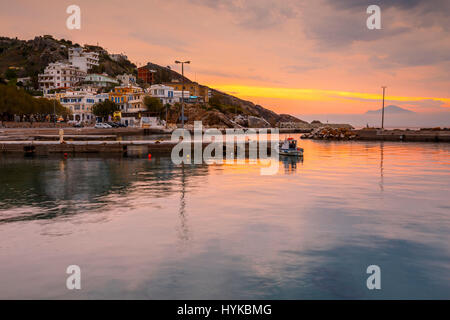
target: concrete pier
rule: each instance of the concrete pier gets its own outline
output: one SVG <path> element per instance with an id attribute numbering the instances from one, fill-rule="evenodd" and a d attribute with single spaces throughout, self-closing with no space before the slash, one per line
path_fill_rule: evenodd
<path id="1" fill-rule="evenodd" d="M 356 130 L 355 132 L 358 140 L 387 141 L 424 142 L 450 142 L 450 130 L 377 130 L 363 129 L 361 130 Z"/>
<path id="2" fill-rule="evenodd" d="M 63 143 L 59 143 L 59 141 L 0 141 L 0 153 L 17 153 L 43 155 L 54 153 L 127 153 L 129 147 L 134 146 L 139 147 L 148 152 L 170 152 L 176 143 L 170 142 L 146 141 L 67 141 Z"/>
<path id="3" fill-rule="evenodd" d="M 46 155 L 59 153 L 64 154 L 88 153 L 107 154 L 128 154 L 138 151 L 142 153 L 163 154 L 170 154 L 177 143 L 170 141 L 147 141 L 143 140 L 141 141 L 69 141 L 62 143 L 58 141 L 0 141 L 0 154 Z M 245 155 L 248 157 L 250 145 L 247 141 L 245 144 Z M 267 154 L 270 155 L 271 151 L 270 142 L 267 142 Z M 191 152 L 194 153 L 194 142 L 184 142 L 191 145 Z M 202 150 L 211 143 L 209 142 L 202 142 Z M 233 153 L 235 154 L 238 152 L 236 144 Z M 227 151 L 224 145 L 223 154 Z"/>

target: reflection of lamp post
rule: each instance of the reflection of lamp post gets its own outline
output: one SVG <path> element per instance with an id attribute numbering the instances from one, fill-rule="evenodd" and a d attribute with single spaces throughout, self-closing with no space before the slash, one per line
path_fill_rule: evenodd
<path id="1" fill-rule="evenodd" d="M 165 126 L 167 130 L 168 113 L 168 105 L 167 102 L 165 106 L 166 108 L 166 113 Z"/>
<path id="2" fill-rule="evenodd" d="M 385 89 L 387 88 L 386 86 L 382 86 L 383 91 L 383 95 L 382 110 L 382 131 L 384 128 L 384 113 L 385 97 Z"/>
<path id="3" fill-rule="evenodd" d="M 189 228 L 187 223 L 186 206 L 186 201 L 185 197 L 186 189 L 186 177 L 184 163 L 183 161 L 181 164 L 181 189 L 180 208 L 179 212 L 180 220 L 180 239 L 184 242 L 188 241 L 189 239 Z"/>
<path id="4" fill-rule="evenodd" d="M 55 93 L 55 97 L 53 101 L 54 120 L 55 126 L 56 128 L 56 91 Z"/>
<path id="5" fill-rule="evenodd" d="M 174 62 L 177 64 L 181 64 L 182 66 L 182 116 L 181 114 L 182 122 L 182 128 L 184 128 L 184 64 L 190 64 L 190 61 L 178 61 L 178 60 Z"/>

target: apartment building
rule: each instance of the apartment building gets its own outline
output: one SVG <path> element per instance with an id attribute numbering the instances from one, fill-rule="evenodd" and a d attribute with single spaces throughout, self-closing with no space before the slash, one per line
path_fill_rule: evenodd
<path id="1" fill-rule="evenodd" d="M 105 88 L 114 86 L 119 85 L 119 81 L 111 77 L 110 77 L 106 74 L 88 74 L 85 79 L 84 82 L 89 84 L 95 87 L 98 87 Z"/>
<path id="2" fill-rule="evenodd" d="M 173 104 L 177 102 L 182 102 L 182 91 L 180 90 L 174 90 L 174 88 L 173 87 L 160 84 L 149 86 L 151 87 L 147 89 L 147 91 L 153 97 L 159 98 L 162 103 L 165 104 Z M 190 97 L 190 92 L 185 90 L 184 93 L 184 97 L 187 102 Z"/>
<path id="3" fill-rule="evenodd" d="M 134 75 L 130 74 L 121 74 L 123 75 L 119 75 L 115 78 L 119 81 L 120 81 L 121 85 L 125 86 L 134 85 L 136 84 L 136 78 Z"/>
<path id="4" fill-rule="evenodd" d="M 143 102 L 144 96 L 147 94 L 139 87 L 130 85 L 128 86 L 119 86 L 114 88 L 109 94 L 109 99 L 119 105 L 120 110 L 124 112 L 135 112 L 144 111 L 145 109 Z"/>
<path id="5" fill-rule="evenodd" d="M 44 93 L 48 93 L 48 91 L 53 89 L 68 88 L 72 87 L 81 82 L 85 79 L 87 73 L 72 65 L 65 62 L 56 62 L 54 63 L 50 63 L 45 69 L 43 74 L 39 74 L 38 77 L 39 87 L 43 89 Z"/>
<path id="6" fill-rule="evenodd" d="M 59 95 L 59 100 L 62 105 L 69 109 L 72 113 L 73 120 L 82 122 L 95 123 L 95 117 L 92 113 L 92 109 L 93 105 L 99 102 L 102 102 L 109 99 L 109 94 L 97 94 L 92 91 L 68 91 L 64 93 Z"/>
<path id="7" fill-rule="evenodd" d="M 196 82 L 190 82 L 184 84 L 184 90 L 190 91 L 189 92 L 189 96 L 191 100 L 208 102 L 210 97 L 211 97 L 211 93 L 209 87 L 201 85 Z M 183 89 L 183 85 L 182 82 L 176 81 L 171 81 L 173 82 L 163 83 L 164 85 L 169 86 L 173 88 L 177 91 L 181 91 Z"/>
<path id="8" fill-rule="evenodd" d="M 70 48 L 68 52 L 69 58 L 69 63 L 70 63 L 74 66 L 87 73 L 92 67 L 100 65 L 99 64 L 99 54 L 96 52 L 92 52 L 86 51 L 82 48 Z"/>
<path id="9" fill-rule="evenodd" d="M 156 72 L 156 70 L 153 70 L 148 67 L 149 66 L 144 66 L 139 68 L 138 69 L 138 79 L 142 80 L 144 83 L 149 84 L 153 84 L 155 79 L 154 80 L 154 75 Z"/>

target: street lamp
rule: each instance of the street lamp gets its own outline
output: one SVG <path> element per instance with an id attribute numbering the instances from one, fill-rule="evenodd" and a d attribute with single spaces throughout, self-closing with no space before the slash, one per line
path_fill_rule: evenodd
<path id="1" fill-rule="evenodd" d="M 175 63 L 177 64 L 181 64 L 182 66 L 182 116 L 181 114 L 182 122 L 182 128 L 184 128 L 184 64 L 190 64 L 190 61 L 180 61 L 176 60 Z"/>
<path id="2" fill-rule="evenodd" d="M 382 86 L 383 91 L 383 95 L 382 110 L 382 130 L 384 130 L 384 113 L 385 97 L 385 89 L 387 88 L 386 86 Z"/>

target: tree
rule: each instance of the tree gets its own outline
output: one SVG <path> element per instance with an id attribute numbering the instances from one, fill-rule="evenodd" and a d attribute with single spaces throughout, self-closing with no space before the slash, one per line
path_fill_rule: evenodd
<path id="1" fill-rule="evenodd" d="M 161 113 L 164 109 L 164 107 L 162 103 L 159 98 L 149 96 L 145 96 L 143 102 L 147 109 L 147 111 L 158 113 Z"/>
<path id="2" fill-rule="evenodd" d="M 110 100 L 104 100 L 106 101 L 96 103 L 92 108 L 92 113 L 96 116 L 105 119 L 116 111 L 119 111 L 119 106 L 114 102 Z"/>
<path id="3" fill-rule="evenodd" d="M 45 118 L 46 115 L 51 115 L 55 114 L 65 117 L 70 113 L 68 109 L 63 106 L 57 101 L 44 98 L 34 98 L 23 89 L 12 85 L 0 85 L 0 114 L 2 118 L 11 119 L 16 115 L 27 118 L 31 118 L 31 115 L 37 115 L 41 118 Z"/>

